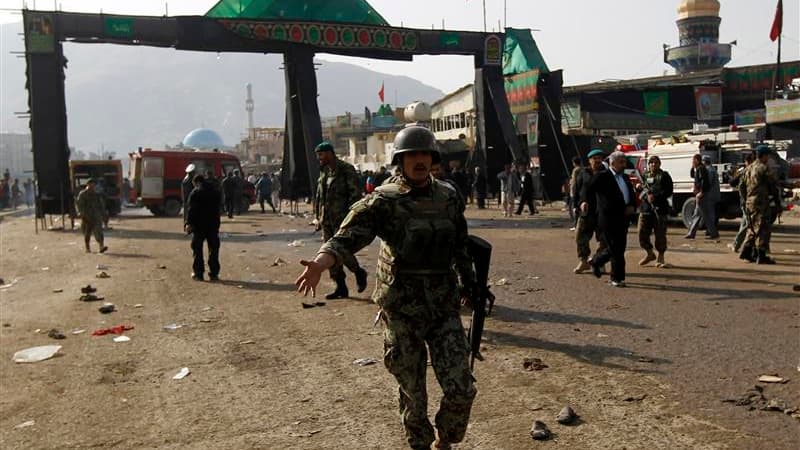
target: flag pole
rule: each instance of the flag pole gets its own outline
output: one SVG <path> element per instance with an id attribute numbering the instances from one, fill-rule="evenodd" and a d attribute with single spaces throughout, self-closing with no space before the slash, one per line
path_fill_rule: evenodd
<path id="1" fill-rule="evenodd" d="M 783 79 L 781 75 L 781 51 L 782 37 L 780 34 L 778 38 L 777 64 L 776 65 L 776 81 L 775 86 L 782 89 L 783 87 L 782 85 Z"/>
<path id="2" fill-rule="evenodd" d="M 486 15 L 486 2 L 487 1 L 483 0 L 483 18 L 484 32 L 487 32 Z"/>

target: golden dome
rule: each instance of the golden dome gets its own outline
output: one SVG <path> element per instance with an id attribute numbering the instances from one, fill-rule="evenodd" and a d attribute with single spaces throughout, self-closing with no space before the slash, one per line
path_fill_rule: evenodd
<path id="1" fill-rule="evenodd" d="M 684 19 L 694 17 L 708 17 L 706 16 L 718 17 L 720 9 L 720 2 L 717 0 L 682 0 L 678 8 L 678 19 Z"/>

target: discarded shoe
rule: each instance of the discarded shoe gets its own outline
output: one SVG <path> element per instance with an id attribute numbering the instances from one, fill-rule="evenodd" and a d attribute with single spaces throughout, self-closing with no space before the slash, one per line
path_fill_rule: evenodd
<path id="1" fill-rule="evenodd" d="M 97 289 L 93 287 L 90 284 L 86 286 L 81 288 L 81 293 L 86 294 L 96 293 Z"/>
<path id="2" fill-rule="evenodd" d="M 96 277 L 101 279 L 110 278 L 110 275 L 104 271 L 103 271 L 96 273 Z"/>
<path id="3" fill-rule="evenodd" d="M 98 308 L 98 311 L 103 314 L 107 314 L 111 313 L 115 311 L 115 305 L 110 303 L 107 303 Z"/>
<path id="4" fill-rule="evenodd" d="M 542 421 L 536 420 L 534 422 L 530 432 L 531 437 L 535 440 L 546 440 L 551 437 L 551 433 L 546 424 Z"/>
<path id="5" fill-rule="evenodd" d="M 79 299 L 80 301 L 89 302 L 102 300 L 105 298 L 104 297 L 93 295 L 95 294 L 83 294 Z"/>
<path id="6" fill-rule="evenodd" d="M 57 329 L 50 329 L 48 333 L 48 337 L 53 338 L 51 339 L 61 340 L 66 338 L 65 334 L 59 330 Z"/>
<path id="7" fill-rule="evenodd" d="M 561 424 L 566 425 L 573 423 L 575 419 L 579 417 L 569 405 L 568 405 L 563 408 L 556 417 L 557 422 Z"/>

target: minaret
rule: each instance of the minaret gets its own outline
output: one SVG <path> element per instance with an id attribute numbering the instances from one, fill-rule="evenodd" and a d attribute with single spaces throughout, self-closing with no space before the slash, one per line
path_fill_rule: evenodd
<path id="1" fill-rule="evenodd" d="M 254 126 L 253 116 L 254 106 L 254 102 L 252 96 L 252 86 L 249 82 L 246 86 L 247 96 L 245 105 L 248 116 L 248 136 L 252 137 Z"/>
<path id="2" fill-rule="evenodd" d="M 731 60 L 731 44 L 719 44 L 719 28 L 721 21 L 719 14 L 721 3 L 717 0 L 682 0 L 678 8 L 678 25 L 680 46 L 672 47 L 664 46 L 664 61 L 676 69 L 677 73 L 684 73 L 721 68 Z"/>

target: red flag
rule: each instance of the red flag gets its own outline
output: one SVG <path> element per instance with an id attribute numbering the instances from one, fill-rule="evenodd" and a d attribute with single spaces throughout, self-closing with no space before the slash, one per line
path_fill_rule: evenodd
<path id="1" fill-rule="evenodd" d="M 778 39 L 782 32 L 783 16 L 782 0 L 779 0 L 776 11 L 775 16 L 770 33 L 770 38 L 773 42 Z"/>
<path id="2" fill-rule="evenodd" d="M 378 93 L 378 95 L 381 101 L 381 103 L 384 103 L 384 84 L 382 81 L 382 85 L 380 90 Z"/>

